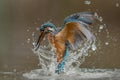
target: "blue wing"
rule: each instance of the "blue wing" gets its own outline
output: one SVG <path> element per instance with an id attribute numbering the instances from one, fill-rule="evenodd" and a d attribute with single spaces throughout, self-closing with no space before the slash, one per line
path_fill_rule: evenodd
<path id="1" fill-rule="evenodd" d="M 68 22 L 74 22 L 79 21 L 85 24 L 92 25 L 90 24 L 94 23 L 95 17 L 95 13 L 91 12 L 79 12 L 81 13 L 76 13 L 69 16 L 65 18 L 64 23 L 65 24 Z"/>
<path id="2" fill-rule="evenodd" d="M 73 14 L 69 16 L 66 18 L 65 17 L 64 23 L 64 27 L 62 29 L 56 36 L 57 37 L 61 40 L 64 40 L 64 42 L 67 41 L 70 43 L 70 48 L 74 50 L 80 45 L 80 42 L 84 41 L 88 40 L 86 41 L 90 41 L 94 40 L 95 37 L 93 35 L 89 29 L 89 24 L 90 26 L 93 22 L 94 23 L 95 18 L 94 13 L 90 12 L 83 12 L 79 13 Z"/>
<path id="3" fill-rule="evenodd" d="M 58 73 L 59 74 L 64 68 L 65 63 L 69 54 L 68 50 L 67 50 L 69 46 L 71 48 L 69 49 L 75 50 L 79 47 L 80 43 L 84 41 L 93 41 L 95 37 L 94 36 L 88 28 L 88 26 L 92 24 L 93 22 L 94 24 L 94 17 L 95 19 L 94 13 L 88 12 L 81 12 L 83 13 L 79 13 L 73 14 L 71 15 L 66 18 L 65 17 L 64 23 L 64 27 L 55 35 L 55 39 L 58 41 L 56 42 L 60 44 L 58 45 L 56 46 L 56 52 L 58 56 L 58 58 L 60 60 L 58 65 L 57 68 L 56 73 Z M 65 45 L 65 44 L 67 41 L 69 45 Z M 61 57 L 58 55 L 62 55 L 62 57 Z M 66 49 L 61 49 L 64 48 L 65 48 L 66 46 Z M 58 46 L 58 49 L 57 47 Z M 60 53 L 61 52 L 63 53 Z"/>

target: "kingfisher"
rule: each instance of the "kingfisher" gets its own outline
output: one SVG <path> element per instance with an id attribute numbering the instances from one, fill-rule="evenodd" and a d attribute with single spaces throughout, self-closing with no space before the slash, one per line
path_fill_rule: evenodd
<path id="1" fill-rule="evenodd" d="M 53 23 L 49 22 L 47 22 L 43 24 L 39 27 L 40 34 L 37 41 L 36 42 L 36 51 L 39 48 L 44 40 L 44 38 L 48 38 L 47 39 L 50 44 L 52 48 L 53 47 L 56 54 L 56 62 L 58 63 L 57 67 L 55 71 L 58 75 L 59 74 L 64 71 L 64 66 L 67 64 L 66 61 L 70 53 L 69 51 L 72 50 L 77 50 L 79 46 L 82 42 L 91 41 L 95 38 L 94 37 L 92 33 L 89 29 L 89 26 L 93 24 L 95 21 L 95 13 L 93 12 L 78 12 L 80 13 L 75 13 L 69 16 L 64 19 L 64 22 L 61 28 L 58 29 Z M 46 36 L 48 37 L 45 37 Z"/>

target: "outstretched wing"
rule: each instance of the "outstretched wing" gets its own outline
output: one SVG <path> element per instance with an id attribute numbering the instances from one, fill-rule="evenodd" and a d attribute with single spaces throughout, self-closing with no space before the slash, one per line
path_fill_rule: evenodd
<path id="1" fill-rule="evenodd" d="M 94 36 L 88 28 L 90 24 L 92 24 L 94 21 L 94 17 L 93 13 L 85 12 L 81 12 L 83 13 L 79 13 L 68 16 L 65 20 L 64 28 L 56 35 L 56 37 L 64 42 L 69 42 L 70 44 L 70 48 L 74 50 L 79 46 L 81 42 L 86 41 L 90 41 L 94 40 L 95 37 Z"/>
<path id="2" fill-rule="evenodd" d="M 92 25 L 90 24 L 94 23 L 95 19 L 95 13 L 93 12 L 79 12 L 81 13 L 76 13 L 69 16 L 65 18 L 64 23 L 65 25 L 67 22 L 71 22 L 74 21 L 72 22 L 79 21 L 85 24 Z"/>

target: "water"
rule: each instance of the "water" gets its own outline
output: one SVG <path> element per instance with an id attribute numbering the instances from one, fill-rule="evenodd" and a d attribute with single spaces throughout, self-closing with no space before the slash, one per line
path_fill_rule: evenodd
<path id="1" fill-rule="evenodd" d="M 92 75 L 92 73 L 90 73 L 94 78 L 95 79 L 91 79 L 89 75 L 88 74 L 89 79 L 87 78 L 82 79 L 83 80 L 120 80 L 119 76 L 120 60 L 119 55 L 120 57 L 120 41 L 119 43 L 120 35 L 120 23 L 119 25 L 120 18 L 119 13 L 120 15 L 120 0 L 106 0 L 106 2 L 103 0 L 83 0 L 73 1 L 65 0 L 67 1 L 61 0 L 57 1 L 53 0 L 52 1 L 46 0 L 17 0 L 19 1 L 13 0 L 2 0 L 0 1 L 1 5 L 0 10 L 1 11 L 0 15 L 1 19 L 1 32 L 1 36 L 0 40 L 1 44 L 0 48 L 0 80 L 27 80 L 31 79 L 32 74 L 35 74 L 34 80 L 39 75 L 38 79 L 43 80 L 47 80 L 44 78 L 39 78 L 42 76 L 37 73 L 40 73 L 41 67 L 36 65 L 39 63 L 37 56 L 36 58 L 37 53 L 33 54 L 31 50 L 31 42 L 34 42 L 36 38 L 32 39 L 31 34 L 36 37 L 37 32 L 35 28 L 40 26 L 43 23 L 51 19 L 56 25 L 58 25 L 62 24 L 64 17 L 65 17 L 70 14 L 75 12 L 88 11 L 97 11 L 100 15 L 99 19 L 100 21 L 104 21 L 107 25 L 102 24 L 98 24 L 97 27 L 95 26 L 92 27 L 92 31 L 96 37 L 96 41 L 95 45 L 93 45 L 86 55 L 88 57 L 84 58 L 83 57 L 83 62 L 79 69 L 76 70 L 82 71 L 78 73 L 84 74 L 81 76 L 80 74 L 76 75 L 72 78 L 68 75 L 62 75 L 63 79 L 57 75 L 58 78 L 54 77 L 53 75 L 49 76 L 50 75 L 44 75 L 44 77 L 49 78 L 60 80 L 62 80 L 65 78 L 68 80 L 68 78 L 74 80 L 73 78 L 75 78 L 78 80 L 82 78 L 81 77 L 85 77 L 84 72 L 85 74 L 89 73 L 88 68 L 112 68 L 110 69 L 119 68 L 115 70 L 104 69 L 104 73 L 105 71 L 108 75 L 112 75 L 105 78 L 106 74 L 105 76 L 100 76 L 101 75 L 105 75 L 95 69 L 90 69 L 94 71 Z M 86 69 L 82 70 L 80 70 L 81 68 L 82 67 L 88 67 Z M 98 77 L 94 77 L 97 73 L 99 73 Z M 74 72 L 75 69 L 71 70 L 70 71 Z"/>
<path id="2" fill-rule="evenodd" d="M 0 72 L 0 80 L 119 80 L 120 78 L 120 69 L 94 69 L 80 68 L 82 69 L 78 69 L 75 74 L 71 74 L 67 75 L 64 74 L 60 75 L 47 75 L 46 77 L 46 74 L 40 72 L 43 70 L 39 69 L 36 69 L 31 71 L 27 73 L 23 72 Z"/>
<path id="3" fill-rule="evenodd" d="M 79 67 L 84 61 L 86 56 L 88 56 L 89 50 L 95 51 L 97 49 L 95 44 L 96 40 L 95 36 L 91 33 L 89 35 L 89 39 L 84 42 L 80 44 L 78 49 L 74 51 L 70 51 L 69 55 L 66 61 L 66 63 L 64 69 L 64 74 L 67 74 L 68 75 L 72 73 L 76 73 L 72 70 L 77 69 L 79 69 Z M 37 41 L 33 42 L 34 50 L 33 48 L 33 52 L 38 56 L 39 60 L 39 65 L 40 65 L 42 69 L 41 73 L 44 73 L 48 75 L 54 75 L 56 74 L 55 71 L 57 67 L 58 64 L 56 60 L 57 60 L 55 56 L 56 56 L 55 52 L 54 51 L 50 46 L 46 37 L 45 37 L 43 42 L 41 46 L 40 46 L 38 50 L 36 50 L 37 46 L 36 48 L 35 43 Z M 34 38 L 34 36 L 32 37 Z M 36 39 L 32 39 L 34 40 Z"/>
<path id="4" fill-rule="evenodd" d="M 42 69 L 39 69 L 33 70 L 29 73 L 22 74 L 24 75 L 22 76 L 29 78 L 27 79 L 32 79 L 47 80 L 106 80 L 104 79 L 109 80 L 119 80 L 120 76 L 120 70 L 118 69 L 114 70 L 110 69 L 88 69 L 84 68 L 80 69 L 74 70 L 76 72 L 68 75 L 64 74 L 58 75 L 51 75 L 53 76 L 49 75 L 45 76 L 47 75 L 43 73 L 41 73 Z"/>
<path id="5" fill-rule="evenodd" d="M 76 73 L 74 71 L 75 69 L 79 69 L 79 66 L 84 62 L 85 58 L 85 56 L 88 56 L 88 51 L 90 48 L 93 52 L 94 51 L 97 49 L 95 45 L 95 40 L 91 43 L 92 42 L 87 42 L 82 45 L 84 46 L 80 46 L 80 48 L 76 51 L 70 51 L 70 54 L 68 58 L 67 59 L 65 67 L 64 74 L 67 74 L 68 75 L 72 73 Z M 36 52 L 35 50 L 36 48 L 33 49 L 33 52 L 38 56 L 39 60 L 39 65 L 41 66 L 42 70 L 40 70 L 42 74 L 43 73 L 44 73 L 48 75 L 54 75 L 56 74 L 55 71 L 56 68 L 58 63 L 56 61 L 55 54 L 53 50 L 54 49 L 51 49 L 49 45 L 44 45 L 46 46 L 40 46 L 40 47 Z M 47 43 L 45 42 L 45 44 L 49 44 Z M 33 44 L 35 44 L 34 42 Z"/>
<path id="6" fill-rule="evenodd" d="M 89 5 L 91 4 L 91 1 L 89 0 L 85 0 L 84 3 L 84 4 Z"/>
<path id="7" fill-rule="evenodd" d="M 36 41 L 34 32 L 32 33 L 33 39 L 33 44 L 34 48 L 32 49 L 34 53 L 38 56 L 39 60 L 39 64 L 41 67 L 41 69 L 38 69 L 32 70 L 28 73 L 24 73 L 23 76 L 28 78 L 29 79 L 33 79 L 50 80 L 61 80 L 68 79 L 72 80 L 85 79 L 91 80 L 89 79 L 100 79 L 111 78 L 111 79 L 116 77 L 120 77 L 119 73 L 120 71 L 118 70 L 101 69 L 85 69 L 87 68 L 81 69 L 80 66 L 85 60 L 85 58 L 87 55 L 88 57 L 90 52 L 94 52 L 99 49 L 101 45 L 99 45 L 99 36 L 102 31 L 104 31 L 106 34 L 107 38 L 109 38 L 109 30 L 108 32 L 107 27 L 103 22 L 102 23 L 103 19 L 102 17 L 97 15 L 97 13 L 96 12 L 96 17 L 99 22 L 99 25 L 96 26 L 99 29 L 94 30 L 92 35 L 91 33 L 92 39 L 87 41 L 84 43 L 80 44 L 78 50 L 74 51 L 70 51 L 70 55 L 69 55 L 67 60 L 66 63 L 64 71 L 60 74 L 59 75 L 55 73 L 56 68 L 58 63 L 56 61 L 56 57 L 55 59 L 56 54 L 55 54 L 53 49 L 50 46 L 45 37 L 42 47 L 41 45 L 37 51 L 36 50 L 35 43 Z M 91 26 L 90 25 L 90 30 L 94 29 L 95 26 Z M 109 42 L 106 41 L 104 45 L 109 45 Z"/>

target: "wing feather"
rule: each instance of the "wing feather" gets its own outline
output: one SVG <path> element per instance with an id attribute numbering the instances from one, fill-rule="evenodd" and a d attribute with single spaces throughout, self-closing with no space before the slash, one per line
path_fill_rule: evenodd
<path id="1" fill-rule="evenodd" d="M 74 49 L 78 48 L 79 45 L 81 45 L 79 44 L 85 41 L 89 41 L 93 40 L 94 37 L 92 33 L 83 25 L 78 22 L 68 22 L 68 24 L 67 22 L 65 26 L 56 36 L 56 37 L 62 40 L 64 41 L 62 42 L 64 42 L 68 41 L 70 44 L 71 49 L 76 50 Z"/>
<path id="2" fill-rule="evenodd" d="M 76 13 L 69 16 L 65 18 L 64 22 L 64 26 L 62 28 L 55 36 L 55 44 L 57 56 L 57 60 L 59 63 L 62 59 L 65 51 L 65 44 L 66 42 L 70 44 L 69 45 L 70 49 L 75 50 L 79 47 L 82 42 L 89 41 L 91 42 L 96 39 L 95 38 L 94 36 L 88 28 L 90 27 L 88 26 L 94 23 L 95 16 L 94 13 L 90 12 L 82 12 L 80 13 Z"/>

